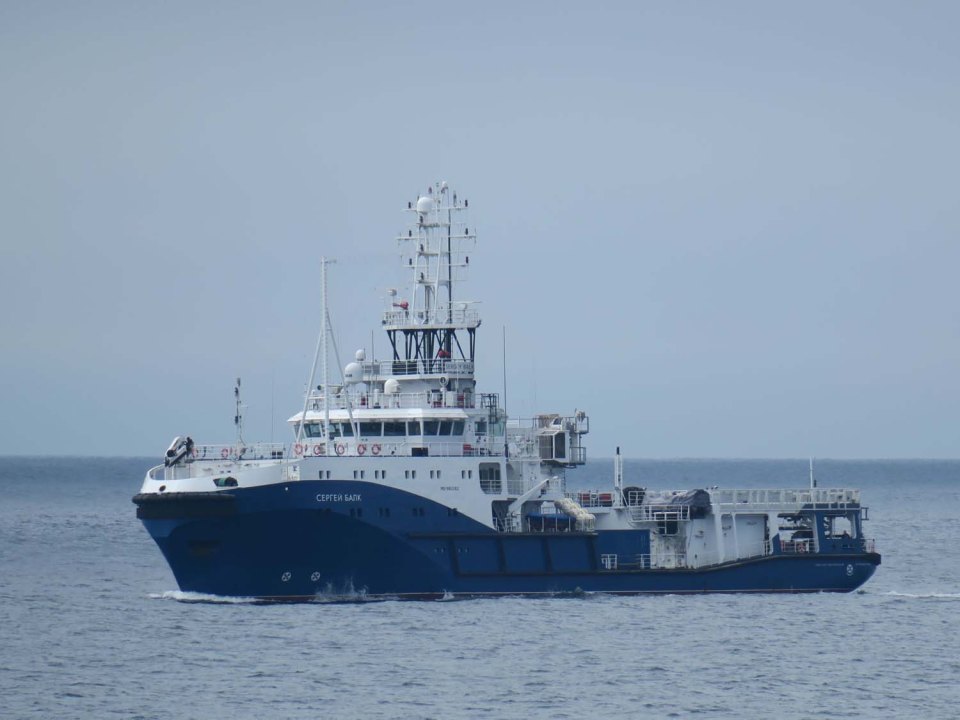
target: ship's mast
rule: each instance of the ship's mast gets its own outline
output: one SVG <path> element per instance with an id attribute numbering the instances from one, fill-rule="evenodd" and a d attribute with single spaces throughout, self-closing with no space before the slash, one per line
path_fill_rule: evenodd
<path id="1" fill-rule="evenodd" d="M 328 335 L 330 331 L 329 323 L 327 281 L 327 268 L 328 260 L 324 257 L 321 261 L 321 279 L 323 324 L 322 361 L 323 403 L 324 415 L 323 432 L 325 452 L 330 437 L 329 422 L 329 394 L 328 371 Z"/>
<path id="2" fill-rule="evenodd" d="M 412 220 L 406 235 L 398 238 L 404 249 L 404 256 L 412 273 L 412 295 L 410 300 L 392 298 L 392 307 L 385 313 L 383 323 L 391 345 L 394 361 L 433 361 L 439 359 L 459 359 L 473 362 L 475 358 L 475 332 L 480 323 L 479 315 L 471 307 L 472 303 L 455 297 L 454 282 L 465 278 L 469 263 L 469 251 L 474 246 L 476 238 L 467 225 L 468 201 L 461 199 L 442 181 L 406 206 Z M 457 331 L 466 331 L 468 341 L 465 348 Z"/>
<path id="3" fill-rule="evenodd" d="M 235 415 L 234 420 L 236 431 L 236 438 L 237 452 L 239 453 L 244 445 L 242 433 L 243 431 L 243 408 L 240 394 L 241 380 L 238 376 L 234 389 L 235 403 Z"/>
<path id="4" fill-rule="evenodd" d="M 317 346 L 306 388 L 303 410 L 297 434 L 297 444 L 302 441 L 308 405 L 310 400 L 318 362 L 322 356 L 321 376 L 324 407 L 324 448 L 329 438 L 328 357 L 327 343 L 329 330 L 329 317 L 327 305 L 327 265 L 335 261 L 322 256 L 320 260 L 321 270 L 321 304 L 322 326 L 318 339 Z"/>

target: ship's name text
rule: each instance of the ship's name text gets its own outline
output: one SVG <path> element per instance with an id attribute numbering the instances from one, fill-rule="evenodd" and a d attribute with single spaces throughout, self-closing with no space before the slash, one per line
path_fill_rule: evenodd
<path id="1" fill-rule="evenodd" d="M 361 502 L 361 494 L 316 494 L 316 501 L 321 503 L 326 502 L 336 503 L 341 502 Z"/>

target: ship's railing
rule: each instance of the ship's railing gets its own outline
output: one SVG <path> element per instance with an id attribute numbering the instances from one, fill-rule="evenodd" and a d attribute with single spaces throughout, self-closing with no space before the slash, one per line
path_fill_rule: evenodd
<path id="1" fill-rule="evenodd" d="M 635 523 L 657 521 L 690 521 L 690 506 L 677 504 L 647 504 L 636 506 L 629 506 L 630 519 Z"/>
<path id="2" fill-rule="evenodd" d="M 480 316 L 478 311 L 459 307 L 448 308 L 433 309 L 428 311 L 420 310 L 394 310 L 386 311 L 383 315 L 383 325 L 388 326 L 430 325 L 479 326 Z"/>
<path id="3" fill-rule="evenodd" d="M 252 460 L 281 459 L 288 456 L 288 447 L 282 443 L 252 443 L 250 444 L 232 444 L 228 445 L 212 444 L 196 444 L 192 453 L 188 456 L 192 461 L 227 460 Z"/>
<path id="4" fill-rule="evenodd" d="M 305 442 L 294 445 L 291 452 L 297 457 L 321 457 L 329 454 L 344 457 L 405 457 L 418 456 L 411 452 L 424 448 L 431 457 L 498 457 L 503 455 L 503 447 L 492 443 L 480 445 L 461 442 L 428 442 L 412 444 L 406 441 L 379 440 L 356 442 L 331 441 L 328 448 L 323 442 Z"/>
<path id="5" fill-rule="evenodd" d="M 615 494 L 610 491 L 582 490 L 564 493 L 566 497 L 575 501 L 582 507 L 586 508 L 613 507 L 615 500 Z"/>
<path id="6" fill-rule="evenodd" d="M 783 554 L 807 554 L 817 552 L 812 538 L 792 540 L 782 540 L 780 543 L 780 552 Z M 853 538 L 844 540 L 841 551 L 851 550 L 855 552 L 860 551 L 868 553 L 872 553 L 876 551 L 875 539 L 864 539 L 858 540 Z"/>
<path id="7" fill-rule="evenodd" d="M 392 376 L 427 375 L 446 376 L 451 379 L 460 376 L 472 376 L 475 368 L 474 362 L 469 360 L 450 358 L 440 358 L 406 360 L 377 360 L 360 362 L 364 379 L 381 379 Z"/>
<path id="8" fill-rule="evenodd" d="M 781 541 L 780 546 L 782 554 L 807 554 L 815 552 L 815 547 L 812 539 L 804 539 L 789 541 Z"/>
<path id="9" fill-rule="evenodd" d="M 208 444 L 195 444 L 192 451 L 176 464 L 168 467 L 161 465 L 150 470 L 149 475 L 152 479 L 173 479 L 181 477 L 190 477 L 192 473 L 191 466 L 195 463 L 208 463 L 212 462 L 223 463 L 249 462 L 269 460 L 278 460 L 291 457 L 291 449 L 282 443 L 253 443 L 240 445 Z"/>
<path id="10" fill-rule="evenodd" d="M 860 501 L 860 491 L 856 489 L 838 488 L 772 489 L 719 489 L 709 490 L 713 504 L 733 506 L 738 510 L 755 508 L 759 509 L 772 508 L 777 506 L 792 505 L 802 506 L 810 504 L 821 505 L 829 505 L 843 508 L 849 505 L 858 505 Z"/>
<path id="11" fill-rule="evenodd" d="M 603 570 L 677 569 L 709 566 L 721 563 L 720 553 L 715 551 L 691 554 L 683 550 L 664 549 L 659 551 L 637 554 L 622 554 L 608 553 L 600 555 L 600 565 Z M 762 541 L 746 548 L 741 547 L 736 557 L 726 556 L 723 561 L 740 560 L 771 555 L 771 545 L 769 541 Z"/>
<path id="12" fill-rule="evenodd" d="M 330 409 L 401 409 L 450 408 L 471 409 L 476 407 L 476 394 L 448 390 L 446 391 L 429 391 L 413 393 L 400 393 L 388 394 L 380 392 L 369 392 L 352 394 L 340 393 L 331 396 L 329 402 Z M 320 411 L 324 409 L 323 394 L 313 393 L 308 402 L 308 410 Z"/>

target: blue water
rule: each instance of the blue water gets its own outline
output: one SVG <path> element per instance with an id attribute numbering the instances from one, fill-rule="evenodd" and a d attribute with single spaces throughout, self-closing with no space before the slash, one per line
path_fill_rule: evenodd
<path id="1" fill-rule="evenodd" d="M 0 718 L 612 718 L 616 717 L 789 718 L 955 718 L 960 716 L 960 601 L 960 461 L 822 462 L 816 467 L 820 486 L 860 486 L 871 509 L 867 535 L 875 536 L 884 564 L 861 592 L 847 595 L 607 597 L 280 605 L 185 601 L 157 549 L 140 525 L 130 500 L 151 460 L 0 458 Z M 627 483 L 653 487 L 806 485 L 806 461 L 627 461 Z M 612 474 L 612 463 L 600 461 L 570 475 L 571 486 L 595 487 Z"/>

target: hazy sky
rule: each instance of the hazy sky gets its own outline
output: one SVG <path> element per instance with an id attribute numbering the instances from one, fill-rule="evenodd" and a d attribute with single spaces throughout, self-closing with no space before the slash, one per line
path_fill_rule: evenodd
<path id="1" fill-rule="evenodd" d="M 631 457 L 960 457 L 960 342 L 958 176 L 960 165 L 960 4 L 953 2 L 374 3 L 54 2 L 0 0 L 0 454 L 159 455 L 177 433 L 212 443 L 232 439 L 232 381 L 244 378 L 249 439 L 286 439 L 284 420 L 299 409 L 319 326 L 318 258 L 332 256 L 331 309 L 344 356 L 374 339 L 379 356 L 387 346 L 378 324 L 386 288 L 404 282 L 393 237 L 405 226 L 401 208 L 434 181 L 444 179 L 468 199 L 479 239 L 465 295 L 482 301 L 478 346 L 481 389 L 501 391 L 501 328 L 507 332 L 509 412 L 588 410 L 592 423 L 588 454 L 608 457 L 619 443 Z"/>

